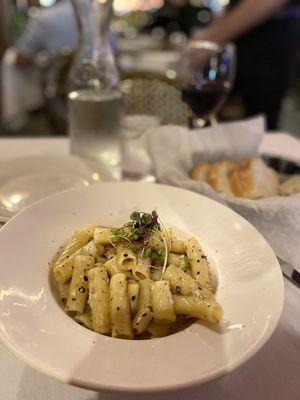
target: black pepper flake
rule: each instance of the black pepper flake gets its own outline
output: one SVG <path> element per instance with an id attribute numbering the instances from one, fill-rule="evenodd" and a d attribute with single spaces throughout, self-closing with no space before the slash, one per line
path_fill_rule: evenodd
<path id="1" fill-rule="evenodd" d="M 176 286 L 176 293 L 181 294 L 181 290 L 179 286 Z"/>
<path id="2" fill-rule="evenodd" d="M 147 312 L 146 312 L 142 314 L 142 317 L 146 317 L 147 316 Z"/>
<path id="3" fill-rule="evenodd" d="M 201 262 L 199 261 L 201 260 L 197 259 L 197 263 Z"/>
<path id="4" fill-rule="evenodd" d="M 204 255 L 201 255 L 202 260 L 203 259 L 204 259 L 208 258 Z"/>
<path id="5" fill-rule="evenodd" d="M 117 307 L 117 311 L 121 310 L 120 309 L 120 307 Z"/>
<path id="6" fill-rule="evenodd" d="M 125 252 L 124 257 L 128 257 L 128 254 L 126 253 Z"/>
<path id="7" fill-rule="evenodd" d="M 78 292 L 80 293 L 84 293 L 85 292 L 85 288 L 83 287 L 79 287 Z"/>
<path id="8" fill-rule="evenodd" d="M 201 272 L 197 271 L 197 275 L 201 274 L 199 273 Z"/>
<path id="9" fill-rule="evenodd" d="M 88 278 L 85 274 L 83 278 L 84 281 L 88 281 Z"/>
<path id="10" fill-rule="evenodd" d="M 131 299 L 133 302 L 136 298 L 136 296 L 132 296 Z"/>

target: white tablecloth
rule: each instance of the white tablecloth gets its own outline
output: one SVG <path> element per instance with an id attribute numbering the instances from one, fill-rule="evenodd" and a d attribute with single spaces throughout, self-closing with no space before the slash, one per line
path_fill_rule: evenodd
<path id="1" fill-rule="evenodd" d="M 207 383 L 198 388 L 184 392 L 178 392 L 159 396 L 143 395 L 144 396 L 102 394 L 76 388 L 47 377 L 32 369 L 17 359 L 5 348 L 0 343 L 0 400 L 115 400 L 119 399 L 128 400 L 138 399 L 143 400 L 153 399 L 160 400 L 250 400 L 299 400 L 300 364 L 300 290 L 294 285 L 285 280 L 285 300 L 283 312 L 278 326 L 271 338 L 260 352 L 244 365 L 237 370 L 221 379 Z M 23 155 L 44 153 L 67 154 L 69 147 L 68 139 L 0 139 L 0 157 L 4 159 Z M 262 151 L 276 155 L 288 156 L 293 159 L 300 160 L 300 142 L 286 135 L 277 136 L 272 134 L 267 135 L 262 145 Z"/>
<path id="2" fill-rule="evenodd" d="M 64 155 L 69 153 L 69 140 L 66 138 L 28 138 L 24 139 L 18 138 L 0 138 L 0 159 L 5 159 L 9 158 L 35 154 L 55 154 Z M 300 162 L 300 140 L 287 134 L 281 133 L 270 133 L 265 135 L 260 148 L 260 152 L 277 156 L 281 156 L 296 161 Z"/>

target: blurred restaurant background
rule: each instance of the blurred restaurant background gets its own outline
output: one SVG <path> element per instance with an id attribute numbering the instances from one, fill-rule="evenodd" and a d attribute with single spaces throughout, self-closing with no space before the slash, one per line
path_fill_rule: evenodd
<path id="1" fill-rule="evenodd" d="M 67 94 L 68 65 L 77 40 L 74 16 L 67 12 L 59 16 L 55 9 L 70 0 L 0 0 L 0 58 L 1 62 L 0 87 L 0 136 L 17 136 L 68 135 L 68 112 L 65 99 Z M 282 2 L 285 6 L 245 35 L 234 40 L 237 54 L 235 74 L 232 91 L 216 115 L 219 121 L 238 120 L 255 114 L 265 114 L 270 130 L 284 131 L 300 136 L 300 2 L 296 1 Z M 155 76 L 156 84 L 158 77 L 176 80 L 172 66 L 179 54 L 183 53 L 190 38 L 204 31 L 217 19 L 238 2 L 227 0 L 114 0 L 114 14 L 111 26 L 111 39 L 122 81 L 126 83 L 129 74 Z M 47 36 L 47 27 L 41 29 L 39 36 L 32 27 L 40 15 L 51 12 L 51 19 L 57 19 L 59 40 Z M 140 94 L 136 96 L 135 103 L 128 105 L 129 112 L 139 114 L 151 114 L 156 112 L 149 101 L 154 89 L 149 89 L 148 97 L 149 103 L 143 99 L 145 92 L 142 87 Z M 168 99 L 174 117 L 168 117 L 164 123 L 184 124 L 184 117 L 176 102 L 178 99 L 173 92 L 169 92 Z M 24 48 L 30 56 L 29 60 L 21 55 Z"/>

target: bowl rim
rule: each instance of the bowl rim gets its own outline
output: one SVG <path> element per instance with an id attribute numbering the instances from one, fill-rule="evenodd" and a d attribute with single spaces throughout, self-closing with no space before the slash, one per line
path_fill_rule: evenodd
<path id="1" fill-rule="evenodd" d="M 277 326 L 282 313 L 284 296 L 284 281 L 281 275 L 280 284 L 280 293 L 277 293 L 281 305 L 271 325 L 256 345 L 251 347 L 237 359 L 215 370 L 208 372 L 202 377 L 185 382 L 161 386 L 136 387 L 116 386 L 109 384 L 103 384 L 87 382 L 78 378 L 67 379 L 58 372 L 57 373 L 53 367 L 49 367 L 43 362 L 38 361 L 35 357 L 27 355 L 22 349 L 17 347 L 0 331 L 0 340 L 15 356 L 34 369 L 48 376 L 56 379 L 62 382 L 86 389 L 113 393 L 142 394 L 156 394 L 193 388 L 208 381 L 214 380 L 227 374 L 233 371 L 253 357 L 265 344 L 270 338 Z M 271 247 L 259 231 L 243 217 L 236 212 L 215 200 L 191 191 L 173 186 L 155 183 L 127 182 L 100 182 L 89 187 L 75 188 L 68 189 L 51 195 L 39 200 L 22 210 L 11 218 L 7 223 L 0 228 L 0 234 L 6 230 L 19 216 L 28 213 L 37 206 L 45 202 L 59 197 L 68 192 L 85 191 L 89 189 L 107 185 L 138 186 L 150 185 L 182 192 L 189 192 L 195 196 L 200 197 L 220 207 L 224 208 L 237 218 L 242 219 L 245 224 L 256 232 L 264 242 L 265 248 L 272 252 L 274 260 L 274 266 L 281 272 L 280 265 Z M 160 340 L 160 338 L 151 340 Z M 179 334 L 185 332 L 181 331 Z"/>

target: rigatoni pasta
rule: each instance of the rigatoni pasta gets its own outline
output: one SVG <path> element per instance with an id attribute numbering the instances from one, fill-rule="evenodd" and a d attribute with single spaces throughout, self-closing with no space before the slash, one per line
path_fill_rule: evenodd
<path id="1" fill-rule="evenodd" d="M 153 310 L 153 317 L 156 322 L 165 323 L 172 323 L 176 321 L 176 317 L 174 309 L 172 295 L 170 287 L 169 282 L 165 280 L 159 280 L 161 281 L 152 282 L 151 287 L 151 303 Z"/>
<path id="2" fill-rule="evenodd" d="M 108 275 L 106 269 L 102 266 L 96 265 L 96 267 L 91 269 L 88 271 L 89 293 L 89 306 L 91 310 L 92 320 L 92 330 L 99 333 L 104 334 L 111 334 L 110 299 L 110 291 L 109 280 Z"/>
<path id="3" fill-rule="evenodd" d="M 149 279 L 150 277 L 151 262 L 150 261 L 148 258 L 140 257 L 139 257 L 136 264 L 133 266 L 132 270 L 132 274 L 135 280 L 140 281 L 140 280 Z"/>
<path id="4" fill-rule="evenodd" d="M 74 269 L 67 299 L 67 303 L 66 307 L 67 311 L 71 312 L 80 313 L 80 314 L 84 312 L 85 307 L 88 295 L 88 270 L 94 267 L 94 258 L 89 256 L 77 255 L 74 261 Z"/>
<path id="5" fill-rule="evenodd" d="M 212 289 L 212 285 L 208 263 L 207 258 L 197 240 L 193 237 L 186 239 L 185 247 L 186 253 L 190 261 L 191 270 L 193 278 L 198 281 L 201 286 L 210 290 Z"/>
<path id="6" fill-rule="evenodd" d="M 132 281 L 128 283 L 128 293 L 130 305 L 131 313 L 132 316 L 135 316 L 138 310 L 138 302 L 139 298 L 140 286 L 138 282 L 136 282 Z"/>
<path id="7" fill-rule="evenodd" d="M 120 273 L 113 276 L 110 281 L 110 299 L 111 321 L 111 325 L 112 337 L 128 339 L 132 339 L 133 338 L 130 308 L 128 292 L 128 285 L 126 275 L 122 273 Z"/>
<path id="8" fill-rule="evenodd" d="M 223 313 L 221 306 L 217 303 L 213 301 L 203 300 L 199 298 L 195 297 L 179 296 L 173 295 L 174 308 L 177 314 L 183 315 L 191 318 L 193 317 L 199 319 L 203 319 L 213 323 L 217 323 L 221 320 Z"/>
<path id="9" fill-rule="evenodd" d="M 139 287 L 140 285 L 138 304 L 138 309 L 136 314 L 133 320 L 133 327 L 135 331 L 139 334 L 145 331 L 147 327 L 151 321 L 153 317 L 153 310 L 151 304 L 151 281 L 146 279 L 139 282 Z"/>
<path id="10" fill-rule="evenodd" d="M 74 267 L 74 258 L 77 251 L 87 244 L 90 238 L 90 232 L 83 230 L 82 231 L 78 231 L 74 233 L 70 240 L 67 244 L 65 248 L 54 264 L 53 271 L 56 281 L 63 283 L 67 282 L 72 276 L 73 271 Z"/>
<path id="11" fill-rule="evenodd" d="M 58 295 L 65 310 L 76 322 L 98 333 L 124 339 L 142 339 L 166 336 L 186 327 L 188 323 L 200 318 L 216 324 L 221 320 L 223 313 L 222 307 L 216 302 L 208 260 L 196 238 L 192 237 L 185 240 L 178 238 L 173 229 L 166 229 L 159 219 L 157 214 L 154 210 L 152 213 L 134 212 L 130 217 L 130 221 L 119 228 L 101 226 L 96 224 L 87 226 L 81 230 L 74 233 L 52 265 L 52 274 Z"/>
<path id="12" fill-rule="evenodd" d="M 169 283 L 172 289 L 176 294 L 187 295 L 191 296 L 196 294 L 198 287 L 197 281 L 183 271 L 181 268 L 174 265 L 170 265 L 165 271 L 164 278 L 169 281 Z"/>

